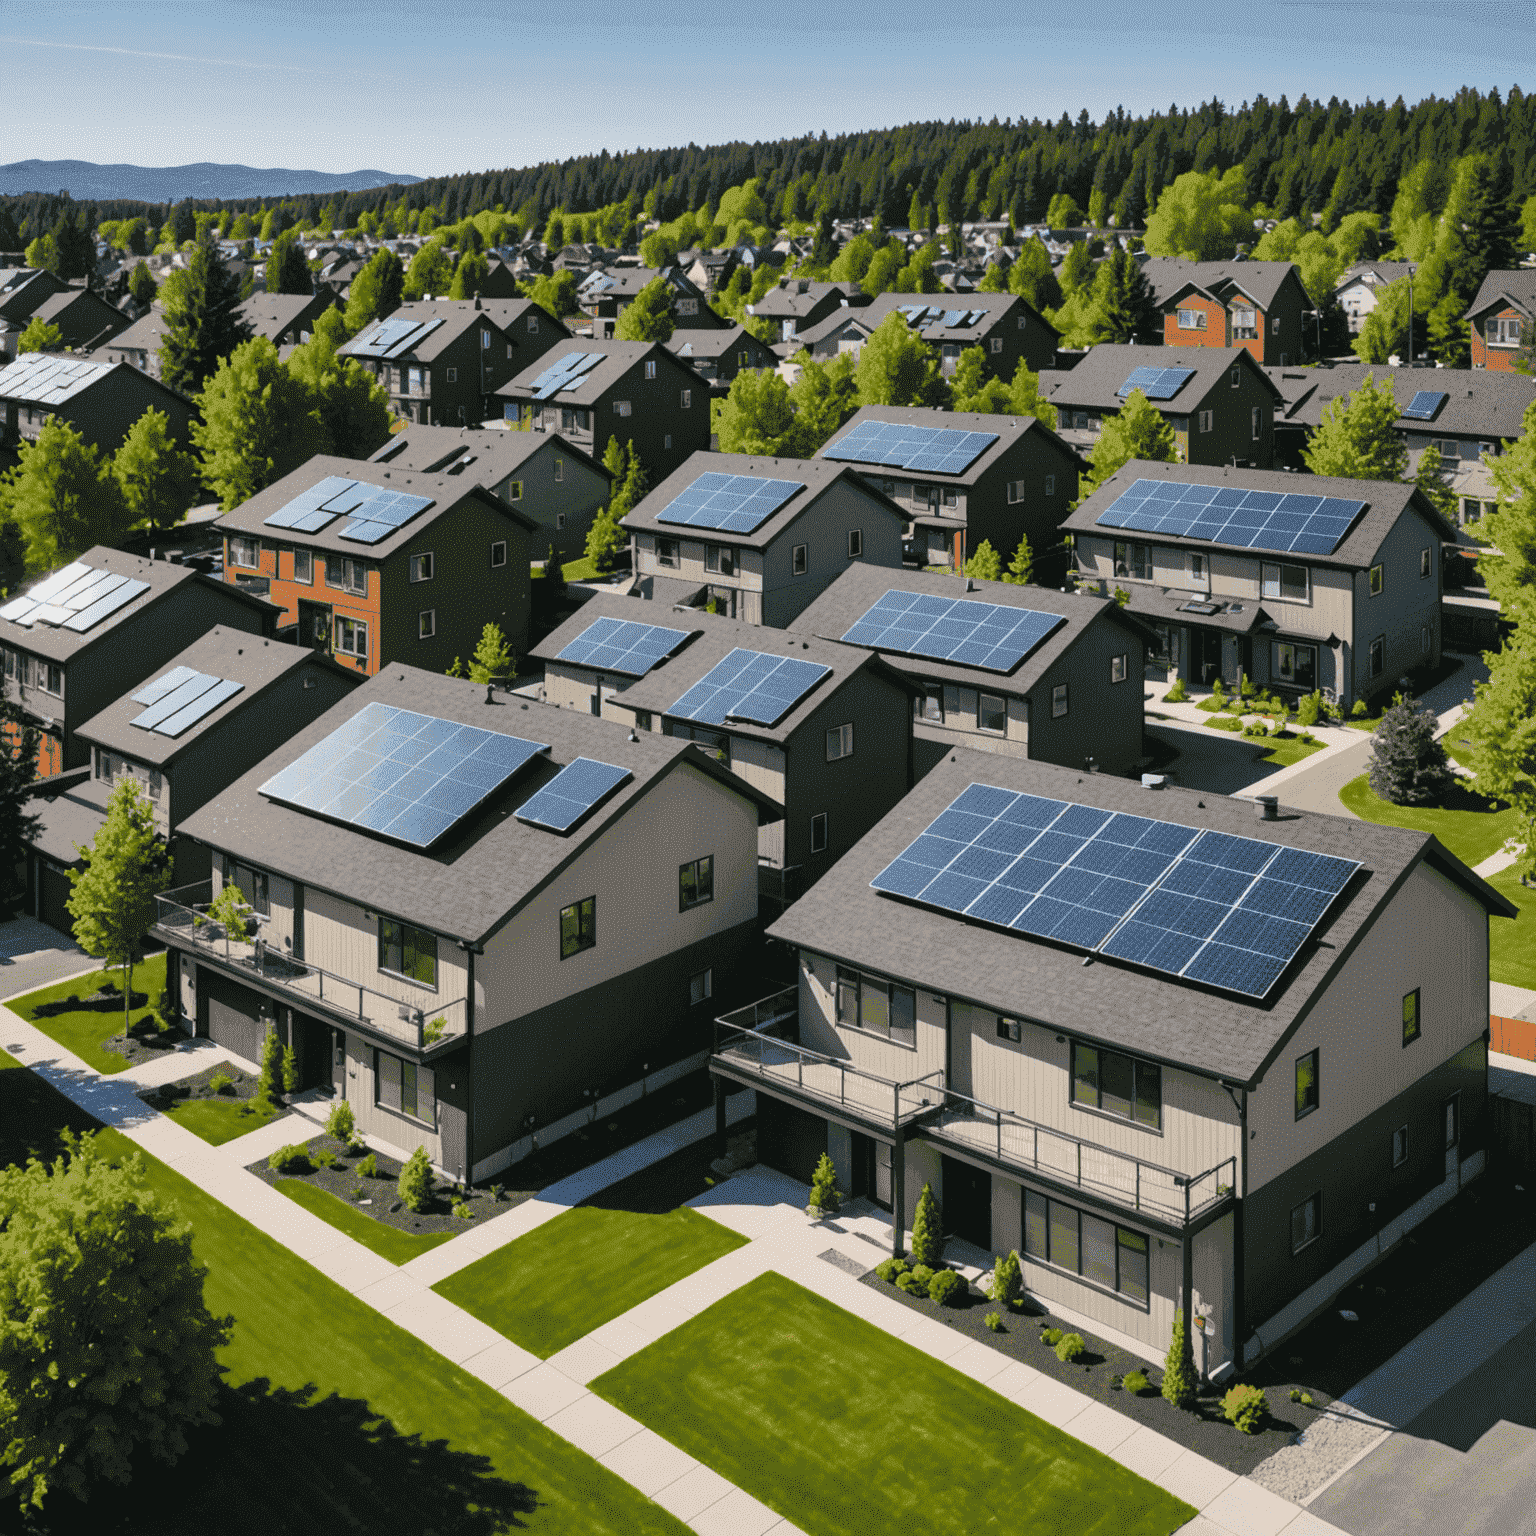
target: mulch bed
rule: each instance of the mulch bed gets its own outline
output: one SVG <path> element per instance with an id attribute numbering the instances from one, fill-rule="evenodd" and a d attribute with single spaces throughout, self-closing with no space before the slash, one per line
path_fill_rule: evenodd
<path id="1" fill-rule="evenodd" d="M 188 1036 L 180 1028 L 168 1026 L 163 1028 L 157 1018 L 152 1015 L 139 1021 L 126 1033 L 119 1033 L 101 1042 L 101 1049 L 124 1057 L 131 1066 L 158 1059 L 187 1040 Z M 84 998 L 72 997 L 56 1003 L 38 1006 L 36 1017 L 45 1019 L 62 1013 L 123 1011 L 123 993 L 117 986 L 109 984 Z M 143 1007 L 149 1002 L 148 994 L 135 991 L 129 1000 L 134 1011 Z"/>
<path id="2" fill-rule="evenodd" d="M 163 1112 L 188 1099 L 231 1099 L 242 1101 L 254 1098 L 259 1086 L 259 1078 L 228 1061 L 220 1061 L 186 1078 L 141 1092 L 140 1096 L 147 1105 Z M 222 1094 L 214 1092 L 210 1085 L 213 1078 L 220 1075 L 230 1080 L 230 1089 Z"/>

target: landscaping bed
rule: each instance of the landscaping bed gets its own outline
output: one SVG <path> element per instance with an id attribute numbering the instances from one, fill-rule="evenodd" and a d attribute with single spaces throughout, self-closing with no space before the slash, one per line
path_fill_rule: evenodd
<path id="1" fill-rule="evenodd" d="M 1358 818 L 1378 824 L 1433 833 L 1454 855 L 1473 867 L 1500 849 L 1506 840 L 1520 833 L 1516 811 L 1481 796 L 1460 779 L 1441 804 L 1426 806 L 1397 805 L 1380 798 L 1371 790 L 1367 773 L 1352 780 L 1339 791 L 1339 801 Z"/>
<path id="2" fill-rule="evenodd" d="M 166 1027 L 156 1010 L 165 986 L 165 954 L 150 957 L 135 967 L 126 1030 L 121 971 L 105 969 L 43 988 L 7 1004 L 12 1011 L 103 1075 L 114 1075 L 142 1061 L 156 1059 L 187 1038 L 180 1030 Z"/>
<path id="3" fill-rule="evenodd" d="M 232 1063 L 218 1062 L 185 1079 L 140 1093 L 146 1104 L 162 1112 L 213 1145 L 221 1145 L 273 1121 L 287 1112 L 282 1106 L 269 1101 L 265 1106 L 255 1102 L 260 1079 Z"/>

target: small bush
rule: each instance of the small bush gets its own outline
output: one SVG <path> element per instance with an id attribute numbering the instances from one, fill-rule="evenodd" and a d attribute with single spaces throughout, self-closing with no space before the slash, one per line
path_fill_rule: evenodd
<path id="1" fill-rule="evenodd" d="M 279 1148 L 268 1156 L 268 1170 L 278 1173 L 301 1173 L 310 1171 L 312 1166 L 307 1147 L 303 1144 L 292 1144 Z"/>
<path id="2" fill-rule="evenodd" d="M 1217 710 L 1225 708 L 1228 702 L 1228 696 L 1225 689 L 1223 680 L 1219 677 L 1214 680 L 1210 703 Z"/>
<path id="3" fill-rule="evenodd" d="M 322 1149 L 311 1154 L 311 1160 L 315 1166 L 325 1168 L 333 1168 L 337 1162 L 337 1155 L 332 1149 Z"/>
<path id="4" fill-rule="evenodd" d="M 935 1267 L 920 1263 L 914 1266 L 911 1272 L 915 1280 L 925 1291 L 930 1282 L 937 1271 Z"/>
<path id="5" fill-rule="evenodd" d="M 905 1293 L 914 1296 L 927 1294 L 925 1286 L 917 1280 L 913 1272 L 907 1272 L 897 1275 L 895 1285 Z"/>
<path id="6" fill-rule="evenodd" d="M 234 1093 L 234 1086 L 233 1079 L 226 1073 L 220 1071 L 213 1074 L 208 1083 L 210 1093 L 220 1095 L 227 1095 Z"/>
<path id="7" fill-rule="evenodd" d="M 1054 1327 L 1045 1329 L 1041 1335 L 1041 1339 L 1044 1344 L 1053 1347 L 1057 1345 L 1063 1337 L 1063 1331 Z"/>
<path id="8" fill-rule="evenodd" d="M 351 1104 L 342 1098 L 333 1104 L 326 1121 L 326 1131 L 340 1142 L 350 1143 L 355 1135 L 355 1117 Z"/>
<path id="9" fill-rule="evenodd" d="M 504 1198 L 504 1186 L 499 1183 L 492 1183 L 489 1187 L 489 1195 L 493 1202 L 500 1203 Z"/>
<path id="10" fill-rule="evenodd" d="M 1065 1364 L 1074 1361 L 1084 1352 L 1085 1342 L 1081 1335 L 1074 1332 L 1065 1334 L 1055 1345 L 1055 1351 L 1058 1359 Z"/>
<path id="11" fill-rule="evenodd" d="M 891 1258 L 884 1261 L 876 1267 L 875 1273 L 885 1282 L 895 1284 L 901 1275 L 909 1273 L 910 1267 L 904 1259 L 898 1258 Z"/>
<path id="12" fill-rule="evenodd" d="M 962 1276 L 952 1270 L 942 1270 L 935 1273 L 929 1283 L 928 1294 L 931 1300 L 942 1305 L 957 1305 L 968 1289 Z"/>
<path id="13" fill-rule="evenodd" d="M 366 1144 L 354 1138 L 349 1140 L 344 1149 L 344 1155 L 353 1158 L 361 1158 L 367 1151 Z"/>
<path id="14" fill-rule="evenodd" d="M 350 1198 L 355 1201 L 360 1201 L 364 1198 L 365 1192 L 363 1185 L 358 1185 L 351 1190 L 350 1194 Z"/>
<path id="15" fill-rule="evenodd" d="M 275 1029 L 269 1027 L 264 1036 L 261 1049 L 260 1076 L 261 1090 L 270 1098 L 275 1098 L 281 1090 L 281 1070 L 282 1046 Z"/>
<path id="16" fill-rule="evenodd" d="M 1001 1315 L 996 1312 L 991 1312 L 986 1315 L 984 1320 L 987 1327 L 996 1334 L 1004 1331 L 1004 1325 Z"/>
<path id="17" fill-rule="evenodd" d="M 1149 1388 L 1149 1382 L 1145 1373 L 1139 1370 L 1133 1370 L 1125 1375 L 1122 1380 L 1123 1389 L 1130 1394 L 1139 1396 Z"/>
<path id="18" fill-rule="evenodd" d="M 292 1094 L 298 1091 L 299 1083 L 299 1072 L 296 1053 L 293 1045 L 288 1045 L 283 1048 L 281 1060 L 281 1077 L 284 1094 Z"/>
<path id="19" fill-rule="evenodd" d="M 1188 700 L 1188 693 L 1184 677 L 1176 677 L 1174 683 L 1170 686 L 1165 695 L 1165 702 L 1183 702 Z"/>
<path id="20" fill-rule="evenodd" d="M 1165 1400 L 1175 1407 L 1188 1408 L 1193 1406 L 1196 1396 L 1196 1380 L 1192 1347 L 1182 1310 L 1175 1312 L 1171 1335 L 1170 1347 L 1166 1360 L 1161 1391 Z"/>
<path id="21" fill-rule="evenodd" d="M 1011 1304 L 1022 1295 L 1022 1276 L 1020 1263 L 1017 1253 L 1010 1249 L 1007 1253 L 996 1257 L 990 1288 L 990 1298 L 995 1302 L 1005 1305 Z"/>
<path id="22" fill-rule="evenodd" d="M 1299 1401 L 1303 1406 L 1314 1406 L 1314 1400 L 1311 1394 L 1307 1392 L 1300 1392 Z"/>
<path id="23" fill-rule="evenodd" d="M 468 1220 L 473 1218 L 474 1214 L 473 1208 L 470 1202 L 464 1199 L 459 1199 L 452 1204 L 452 1213 L 455 1217 Z"/>
<path id="24" fill-rule="evenodd" d="M 370 1152 L 358 1162 L 354 1170 L 359 1177 L 370 1178 L 377 1178 L 379 1174 L 376 1155 Z"/>
<path id="25" fill-rule="evenodd" d="M 425 1209 L 431 1199 L 433 1187 L 433 1175 L 429 1159 L 424 1146 L 418 1146 L 401 1170 L 397 1186 L 399 1196 L 403 1204 L 412 1211 L 419 1214 Z"/>
<path id="26" fill-rule="evenodd" d="M 1365 719 L 1368 715 L 1368 708 L 1364 699 L 1357 699 L 1351 712 L 1352 719 Z"/>
<path id="27" fill-rule="evenodd" d="M 916 1206 L 912 1231 L 912 1257 L 920 1267 L 937 1268 L 942 1261 L 944 1243 L 939 1202 L 933 1192 L 930 1184 L 925 1182 Z"/>
<path id="28" fill-rule="evenodd" d="M 1246 673 L 1241 673 L 1239 680 L 1239 689 L 1241 697 L 1248 699 L 1254 698 L 1257 693 L 1256 685 Z"/>
<path id="29" fill-rule="evenodd" d="M 1223 1410 L 1228 1420 L 1244 1434 L 1257 1434 L 1269 1410 L 1266 1397 L 1261 1388 L 1242 1384 L 1232 1386 L 1223 1399 Z"/>
<path id="30" fill-rule="evenodd" d="M 837 1186 L 835 1169 L 829 1154 L 823 1152 L 814 1171 L 808 1204 L 823 1216 L 835 1215 L 840 1208 L 842 1192 Z"/>

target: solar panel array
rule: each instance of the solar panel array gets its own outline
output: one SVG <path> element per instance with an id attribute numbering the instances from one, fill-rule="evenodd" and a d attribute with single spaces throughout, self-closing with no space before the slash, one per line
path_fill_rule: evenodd
<path id="1" fill-rule="evenodd" d="M 1206 540 L 1230 546 L 1317 555 L 1331 555 L 1364 509 L 1367 503 L 1302 493 L 1285 493 L 1140 478 L 1096 518 L 1096 525 Z"/>
<path id="2" fill-rule="evenodd" d="M 998 439 L 999 434 L 874 421 L 862 422 L 843 438 L 821 451 L 822 458 L 876 464 L 929 473 L 961 474 Z"/>
<path id="3" fill-rule="evenodd" d="M 1257 999 L 1266 997 L 1360 864 L 1253 839 L 973 783 L 871 882 L 873 888 L 955 915 L 1127 961 L 1163 973 Z"/>
<path id="4" fill-rule="evenodd" d="M 606 617 L 594 621 L 560 651 L 556 659 L 632 676 L 643 676 L 682 645 L 693 632 Z"/>
<path id="5" fill-rule="evenodd" d="M 339 530 L 338 537 L 361 543 L 378 543 L 434 504 L 432 499 L 338 476 L 327 476 L 264 519 L 264 526 L 284 528 L 304 533 L 317 533 L 339 516 L 348 515 L 351 520 Z"/>
<path id="6" fill-rule="evenodd" d="M 129 720 L 130 725 L 174 738 L 243 690 L 243 683 L 201 673 L 192 667 L 178 666 L 132 695 L 133 701 L 146 705 L 145 709 Z"/>
<path id="7" fill-rule="evenodd" d="M 1448 393 L 1439 391 L 1417 391 L 1408 405 L 1402 412 L 1402 417 L 1418 420 L 1429 421 L 1433 419 L 1441 407 L 1449 397 Z"/>
<path id="8" fill-rule="evenodd" d="M 69 357 L 52 353 L 39 352 L 23 354 L 14 362 L 0 370 L 0 396 L 19 400 L 32 405 L 50 405 L 65 402 L 115 365 L 110 363 Z"/>
<path id="9" fill-rule="evenodd" d="M 548 746 L 373 701 L 260 787 L 260 793 L 293 807 L 383 835 L 413 847 L 427 848 L 458 824 Z"/>
<path id="10" fill-rule="evenodd" d="M 574 351 L 565 354 L 538 374 L 530 386 L 536 400 L 548 399 L 558 392 L 575 386 L 576 382 L 606 357 L 607 353 Z"/>
<path id="11" fill-rule="evenodd" d="M 1063 616 L 1011 606 L 890 589 L 841 637 L 844 642 L 910 655 L 931 657 L 1004 673 L 1009 672 L 1065 621 Z"/>
<path id="12" fill-rule="evenodd" d="M 803 482 L 707 471 L 700 475 L 657 515 L 657 521 L 743 534 L 751 533 L 804 486 Z"/>
<path id="13" fill-rule="evenodd" d="M 771 727 L 800 702 L 801 698 L 830 674 L 831 668 L 804 660 L 735 648 L 665 712 L 670 715 L 711 725 L 723 725 L 729 717 Z"/>
<path id="14" fill-rule="evenodd" d="M 396 358 L 416 346 L 429 334 L 444 323 L 442 316 L 425 320 L 393 318 L 382 320 L 347 348 L 350 353 L 380 359 Z"/>
<path id="15" fill-rule="evenodd" d="M 520 806 L 515 813 L 518 819 L 562 833 L 568 831 L 613 792 L 632 777 L 630 769 L 583 757 L 579 757 L 557 773 L 551 781 Z"/>
<path id="16" fill-rule="evenodd" d="M 942 306 L 913 304 L 899 306 L 899 311 L 913 328 L 942 325 L 948 328 L 970 328 L 990 312 L 985 308 L 969 309 L 947 309 Z"/>
<path id="17" fill-rule="evenodd" d="M 96 569 L 77 561 L 55 573 L 0 609 L 0 618 L 29 627 L 40 622 L 83 634 L 148 590 L 149 582 Z"/>
<path id="18" fill-rule="evenodd" d="M 1165 400 L 1173 398 L 1190 378 L 1194 376 L 1194 369 L 1176 367 L 1144 366 L 1135 368 L 1116 392 L 1120 398 L 1127 398 L 1135 389 L 1140 389 L 1148 400 Z"/>

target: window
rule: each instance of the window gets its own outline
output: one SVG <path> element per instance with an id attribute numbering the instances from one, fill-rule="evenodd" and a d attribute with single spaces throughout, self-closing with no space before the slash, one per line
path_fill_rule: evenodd
<path id="1" fill-rule="evenodd" d="M 1432 574 L 1433 567 L 1432 552 L 1430 548 L 1421 549 L 1420 564 L 1420 573 L 1421 579 L 1429 578 Z"/>
<path id="2" fill-rule="evenodd" d="M 664 449 L 669 451 L 672 447 L 672 435 L 669 433 L 664 436 Z"/>
<path id="3" fill-rule="evenodd" d="M 1517 317 L 1506 317 L 1500 318 L 1490 317 L 1485 323 L 1485 338 L 1489 345 L 1514 347 L 1519 345 L 1522 337 L 1523 321 Z"/>
<path id="4" fill-rule="evenodd" d="M 1160 1066 L 1074 1041 L 1072 1048 L 1071 1102 L 1157 1130 L 1161 1130 L 1161 1071 Z"/>
<path id="5" fill-rule="evenodd" d="M 1277 336 L 1280 334 L 1281 324 L 1280 316 L 1273 316 L 1271 323 L 1271 334 Z M 1285 357 L 1282 353 L 1281 362 L 1283 367 Z"/>
<path id="6" fill-rule="evenodd" d="M 989 345 L 991 354 L 1001 354 L 1003 347 L 1002 340 L 999 336 L 990 339 Z"/>
<path id="7" fill-rule="evenodd" d="M 270 916 L 269 886 L 267 873 L 234 861 L 226 861 L 223 883 L 237 887 L 248 906 L 260 916 Z M 128 771 L 128 765 L 119 757 L 113 766 L 119 771 Z"/>
<path id="8" fill-rule="evenodd" d="M 435 609 L 421 610 L 418 617 L 418 639 L 434 638 L 435 634 Z"/>
<path id="9" fill-rule="evenodd" d="M 435 1124 L 435 1095 L 434 1074 L 430 1068 L 421 1067 L 384 1052 L 375 1050 L 375 1098 L 378 1105 L 401 1113 L 430 1126 Z"/>
<path id="10" fill-rule="evenodd" d="M 1254 406 L 1251 413 L 1251 435 L 1253 441 L 1259 441 L 1262 436 L 1262 412 L 1260 407 Z"/>
<path id="11" fill-rule="evenodd" d="M 522 499 L 524 491 L 524 483 L 520 480 L 512 480 L 507 483 L 506 492 L 506 499 L 510 502 L 518 502 Z"/>
<path id="12" fill-rule="evenodd" d="M 1316 1109 L 1319 1103 L 1319 1050 L 1315 1049 L 1295 1060 L 1295 1119 L 1299 1120 Z"/>
<path id="13" fill-rule="evenodd" d="M 1291 1212 L 1291 1243 L 1294 1254 L 1316 1240 L 1320 1233 L 1320 1209 L 1321 1197 L 1319 1192 L 1311 1195 Z"/>
<path id="14" fill-rule="evenodd" d="M 1021 315 L 1017 320 L 1017 330 L 1024 331 L 1027 327 L 1027 317 Z"/>
<path id="15" fill-rule="evenodd" d="M 1067 716 L 1069 707 L 1068 685 L 1064 683 L 1053 687 L 1052 694 L 1052 718 L 1061 718 Z"/>
<path id="16" fill-rule="evenodd" d="M 410 582 L 420 582 L 432 580 L 435 574 L 434 565 L 434 557 L 432 552 L 410 556 L 409 576 Z"/>
<path id="17" fill-rule="evenodd" d="M 855 559 L 861 558 L 862 552 L 862 530 L 854 529 L 848 531 L 848 559 Z"/>
<path id="18" fill-rule="evenodd" d="M 1205 434 L 1210 433 L 1214 427 L 1214 411 L 1208 409 L 1198 412 L 1198 429 L 1200 433 Z"/>
<path id="19" fill-rule="evenodd" d="M 958 493 L 952 490 L 945 489 L 942 494 L 942 503 L 945 508 L 958 508 Z"/>
<path id="20" fill-rule="evenodd" d="M 677 314 L 685 316 L 698 315 L 698 300 L 694 298 L 678 298 L 675 306 Z"/>
<path id="21" fill-rule="evenodd" d="M 828 762 L 841 760 L 852 756 L 854 749 L 854 724 L 849 722 L 830 729 L 826 735 L 826 758 Z"/>
<path id="22" fill-rule="evenodd" d="M 1015 1044 L 1021 1043 L 1022 1035 L 1022 1028 L 1021 1023 L 1018 1019 L 1002 1016 L 998 1016 L 996 1024 L 996 1034 L 998 1039 Z"/>
<path id="23" fill-rule="evenodd" d="M 437 937 L 430 932 L 380 916 L 378 934 L 378 969 L 435 989 L 437 984 Z"/>
<path id="24" fill-rule="evenodd" d="M 491 336 L 489 331 L 482 329 L 480 333 L 481 350 L 489 350 L 491 346 Z"/>
<path id="25" fill-rule="evenodd" d="M 667 732 L 676 739 L 690 740 L 698 744 L 724 766 L 730 768 L 730 736 L 724 733 L 711 731 L 701 727 L 673 723 L 666 726 Z"/>
<path id="26" fill-rule="evenodd" d="M 531 314 L 527 318 L 527 330 L 529 334 L 537 334 L 539 329 L 538 319 L 535 315 Z"/>
<path id="27" fill-rule="evenodd" d="M 807 546 L 803 544 L 798 544 L 792 547 L 792 574 L 796 576 L 806 574 L 808 568 L 807 551 Z"/>
<path id="28" fill-rule="evenodd" d="M 557 519 L 557 530 L 562 530 L 566 527 L 567 515 L 563 510 L 556 513 Z"/>
<path id="29" fill-rule="evenodd" d="M 1177 324 L 1179 329 L 1202 330 L 1207 329 L 1207 316 L 1204 311 L 1184 308 L 1179 308 L 1177 312 Z"/>
<path id="30" fill-rule="evenodd" d="M 560 951 L 562 961 L 595 946 L 595 895 L 563 907 L 560 913 Z"/>
<path id="31" fill-rule="evenodd" d="M 1002 735 L 1006 733 L 1006 702 L 1002 697 L 979 692 L 977 708 L 977 727 L 980 731 Z"/>
<path id="32" fill-rule="evenodd" d="M 1384 635 L 1378 637 L 1371 642 L 1369 650 L 1369 676 L 1374 679 L 1381 676 L 1384 671 Z"/>
<path id="33" fill-rule="evenodd" d="M 367 595 L 367 568 L 362 562 L 346 556 L 330 554 L 325 557 L 325 581 L 327 586 L 360 595 Z"/>
<path id="34" fill-rule="evenodd" d="M 630 400 L 613 400 L 613 412 L 616 416 L 627 418 L 631 415 L 632 410 Z"/>
<path id="35" fill-rule="evenodd" d="M 680 393 L 680 408 L 685 410 L 691 408 L 691 389 L 683 389 Z"/>
<path id="36" fill-rule="evenodd" d="M 1114 545 L 1114 574 L 1118 576 L 1147 580 L 1152 578 L 1152 563 L 1149 544 L 1136 542 L 1116 541 Z"/>
<path id="37" fill-rule="evenodd" d="M 1007 500 L 1010 505 L 1016 504 L 1025 500 L 1025 480 L 1011 480 L 1007 484 Z"/>
<path id="38" fill-rule="evenodd" d="M 730 547 L 710 545 L 706 549 L 706 569 L 711 573 L 729 576 L 736 574 L 736 565 L 733 551 Z"/>
<path id="39" fill-rule="evenodd" d="M 924 693 L 914 700 L 914 712 L 917 718 L 931 722 L 942 724 L 945 717 L 942 685 L 935 683 L 924 684 Z"/>
<path id="40" fill-rule="evenodd" d="M 1369 568 L 1369 594 L 1373 597 L 1382 593 L 1384 586 L 1383 565 L 1377 564 Z"/>
<path id="41" fill-rule="evenodd" d="M 1408 1126 L 1404 1125 L 1395 1130 L 1392 1137 L 1392 1168 L 1397 1168 L 1406 1163 L 1408 1154 Z"/>
<path id="42" fill-rule="evenodd" d="M 1242 378 L 1240 365 L 1234 365 L 1230 373 L 1230 387 L 1236 389 L 1240 387 Z"/>
<path id="43" fill-rule="evenodd" d="M 1309 600 L 1309 572 L 1307 567 L 1279 563 L 1263 562 L 1261 573 L 1261 596 L 1266 599 L 1279 599 L 1305 602 Z"/>
<path id="44" fill-rule="evenodd" d="M 334 648 L 337 653 L 354 657 L 360 661 L 366 661 L 368 654 L 368 623 L 338 616 L 334 620 Z"/>
<path id="45" fill-rule="evenodd" d="M 680 565 L 679 542 L 675 539 L 657 536 L 656 541 L 656 556 L 658 564 L 665 567 L 676 568 Z"/>
<path id="46" fill-rule="evenodd" d="M 228 542 L 229 548 L 229 561 L 232 566 L 255 569 L 259 567 L 260 545 L 256 538 L 231 536 Z"/>
<path id="47" fill-rule="evenodd" d="M 656 376 L 656 363 L 654 359 L 644 361 L 644 378 L 648 380 L 653 380 Z"/>
<path id="48" fill-rule="evenodd" d="M 37 686 L 44 692 L 56 697 L 62 697 L 64 685 L 62 667 L 52 663 L 43 663 L 39 661 L 37 669 Z"/>
<path id="49" fill-rule="evenodd" d="M 1421 627 L 1421 654 L 1429 655 L 1431 648 L 1431 628 L 1427 624 Z"/>
<path id="50" fill-rule="evenodd" d="M 679 872 L 679 911 L 685 911 L 713 901 L 713 856 L 706 856 L 681 864 Z"/>
<path id="51" fill-rule="evenodd" d="M 1234 307 L 1231 312 L 1234 339 L 1254 339 L 1257 335 L 1257 322 L 1256 311 L 1251 307 Z"/>
<path id="52" fill-rule="evenodd" d="M 915 991 L 884 979 L 840 966 L 837 970 L 836 1018 L 838 1023 L 880 1036 L 915 1050 Z"/>
<path id="53" fill-rule="evenodd" d="M 1417 988 L 1404 996 L 1402 1004 L 1402 1044 L 1406 1046 L 1419 1038 L 1421 1033 L 1420 1011 L 1421 989 Z"/>
<path id="54" fill-rule="evenodd" d="M 563 483 L 563 459 L 556 457 L 553 462 L 553 478 L 555 483 Z"/>
<path id="55" fill-rule="evenodd" d="M 810 836 L 810 852 L 815 853 L 823 852 L 827 849 L 828 837 L 828 816 L 826 812 L 814 814 L 811 819 Z"/>
<path id="56" fill-rule="evenodd" d="M 457 367 L 448 367 L 446 370 L 446 382 L 451 383 L 457 383 Z"/>
<path id="57" fill-rule="evenodd" d="M 1276 678 L 1310 693 L 1316 686 L 1316 648 L 1287 642 L 1276 642 L 1274 652 L 1274 670 Z"/>
<path id="58" fill-rule="evenodd" d="M 1024 1192 L 1024 1257 L 1066 1271 L 1147 1308 L 1149 1295 L 1148 1238 L 1143 1234 L 1117 1225 L 1027 1188 Z"/>
<path id="59" fill-rule="evenodd" d="M 1124 682 L 1128 675 L 1128 653 L 1122 653 L 1111 658 L 1111 684 Z"/>
<path id="60" fill-rule="evenodd" d="M 1202 587 L 1207 583 L 1209 574 L 1207 556 L 1200 552 L 1190 552 L 1189 557 L 1189 571 L 1191 582 Z"/>
<path id="61" fill-rule="evenodd" d="M 1044 495 L 1053 497 L 1055 488 L 1055 475 L 1049 475 L 1044 477 L 1042 484 L 1042 490 Z"/>
<path id="62" fill-rule="evenodd" d="M 712 997 L 712 967 L 690 976 L 690 1006 L 698 1006 Z"/>

